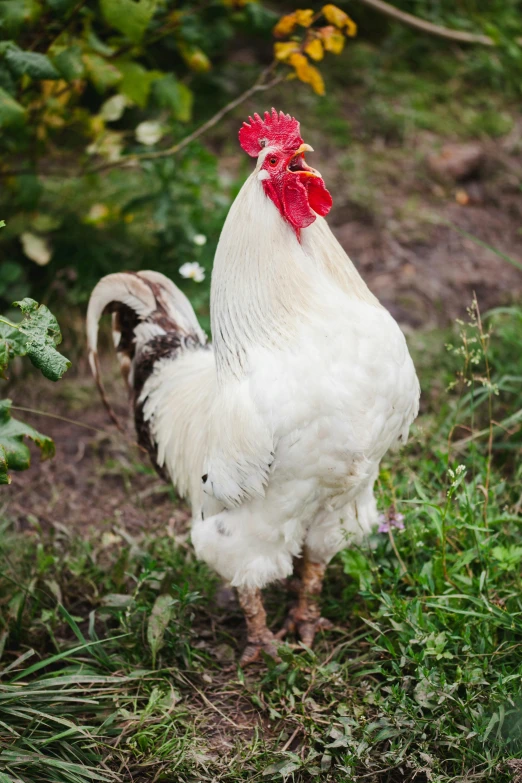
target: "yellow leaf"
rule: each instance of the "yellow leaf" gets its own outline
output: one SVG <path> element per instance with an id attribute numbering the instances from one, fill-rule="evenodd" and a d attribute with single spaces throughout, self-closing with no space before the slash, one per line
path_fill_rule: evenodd
<path id="1" fill-rule="evenodd" d="M 318 61 L 322 60 L 324 55 L 323 46 L 321 42 L 317 37 L 308 43 L 305 47 L 305 51 L 309 56 L 312 60 Z"/>
<path id="2" fill-rule="evenodd" d="M 348 37 L 355 37 L 357 33 L 357 25 L 349 16 L 346 23 L 345 32 Z"/>
<path id="3" fill-rule="evenodd" d="M 290 65 L 295 69 L 297 76 L 301 81 L 306 82 L 308 77 L 307 78 L 308 69 L 310 66 L 306 56 L 301 53 L 295 53 L 290 56 L 289 61 Z"/>
<path id="4" fill-rule="evenodd" d="M 274 53 L 276 60 L 283 62 L 287 60 L 294 52 L 298 51 L 299 45 L 295 42 L 286 42 L 282 43 L 274 43 Z"/>
<path id="5" fill-rule="evenodd" d="M 296 23 L 301 26 L 307 28 L 312 24 L 314 13 L 313 9 L 299 9 L 295 11 Z"/>
<path id="6" fill-rule="evenodd" d="M 198 47 L 189 46 L 185 44 L 180 44 L 179 49 L 180 53 L 188 67 L 195 72 L 202 73 L 208 72 L 212 66 L 210 61 L 206 54 Z"/>
<path id="7" fill-rule="evenodd" d="M 44 112 L 42 116 L 42 123 L 50 127 L 58 128 L 63 127 L 65 123 L 64 119 L 56 114 L 50 111 L 48 112 Z"/>
<path id="8" fill-rule="evenodd" d="M 311 66 L 306 57 L 300 53 L 294 53 L 289 57 L 289 62 L 294 68 L 297 76 L 302 82 L 310 84 L 316 93 L 323 96 L 325 92 L 324 82 L 320 73 L 317 68 Z"/>
<path id="9" fill-rule="evenodd" d="M 322 7 L 322 12 L 328 21 L 332 24 L 339 28 L 343 28 L 347 22 L 349 18 L 347 14 L 339 8 L 333 4 L 329 4 Z"/>
<path id="10" fill-rule="evenodd" d="M 103 117 L 100 115 L 94 115 L 90 117 L 89 126 L 90 124 L 90 131 L 92 136 L 97 136 L 103 132 L 105 128 L 105 123 Z"/>
<path id="11" fill-rule="evenodd" d="M 323 44 L 325 50 L 334 54 L 340 54 L 343 50 L 345 39 L 342 33 L 340 32 L 334 27 L 330 25 L 319 29 L 318 31 L 321 37 Z"/>
<path id="12" fill-rule="evenodd" d="M 284 16 L 280 19 L 273 29 L 273 33 L 275 37 L 281 38 L 286 37 L 292 33 L 294 29 L 297 24 L 297 18 L 296 13 L 292 13 Z"/>
<path id="13" fill-rule="evenodd" d="M 310 77 L 309 82 L 313 89 L 315 93 L 321 96 L 325 94 L 325 88 L 324 81 L 321 74 L 318 69 L 313 66 L 309 66 L 309 73 Z"/>

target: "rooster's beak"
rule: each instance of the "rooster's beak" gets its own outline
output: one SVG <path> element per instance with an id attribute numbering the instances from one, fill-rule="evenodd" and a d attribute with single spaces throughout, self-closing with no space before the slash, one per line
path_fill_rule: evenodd
<path id="1" fill-rule="evenodd" d="M 301 175 L 316 177 L 322 176 L 314 169 L 308 166 L 304 160 L 304 152 L 314 152 L 313 148 L 310 144 L 303 143 L 294 153 L 289 163 L 289 168 L 292 164 L 292 161 L 296 161 L 296 159 L 303 158 L 300 162 L 300 166 L 298 169 L 294 168 L 290 170 Z"/>

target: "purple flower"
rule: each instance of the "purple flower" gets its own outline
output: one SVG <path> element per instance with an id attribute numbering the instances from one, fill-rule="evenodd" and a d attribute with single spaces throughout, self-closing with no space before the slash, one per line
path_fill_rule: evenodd
<path id="1" fill-rule="evenodd" d="M 404 515 L 395 511 L 392 506 L 385 514 L 379 514 L 379 520 L 380 524 L 378 528 L 378 533 L 388 534 L 392 528 L 400 530 L 405 529 L 404 520 Z"/>

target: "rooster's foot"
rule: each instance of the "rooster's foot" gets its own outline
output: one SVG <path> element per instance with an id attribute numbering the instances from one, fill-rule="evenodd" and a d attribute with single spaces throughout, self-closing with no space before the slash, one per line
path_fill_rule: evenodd
<path id="1" fill-rule="evenodd" d="M 296 634 L 303 644 L 308 647 L 312 647 L 317 632 L 323 630 L 331 630 L 334 624 L 326 618 L 322 617 L 314 618 L 302 613 L 297 607 L 291 610 L 285 622 L 283 629 L 285 633 Z"/>
<path id="2" fill-rule="evenodd" d="M 262 650 L 276 661 L 280 661 L 277 651 L 279 637 L 267 630 L 260 639 L 248 639 L 246 647 L 240 659 L 240 666 L 246 666 L 260 660 Z"/>

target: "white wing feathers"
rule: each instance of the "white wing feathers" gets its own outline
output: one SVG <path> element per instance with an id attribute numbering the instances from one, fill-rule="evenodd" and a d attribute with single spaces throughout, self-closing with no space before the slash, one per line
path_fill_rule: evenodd
<path id="1" fill-rule="evenodd" d="M 227 383 L 221 388 L 215 399 L 209 422 L 208 443 L 208 454 L 204 471 L 204 493 L 213 496 L 229 508 L 237 506 L 246 501 L 264 497 L 274 453 L 273 437 L 257 411 L 251 396 L 248 381 Z"/>

